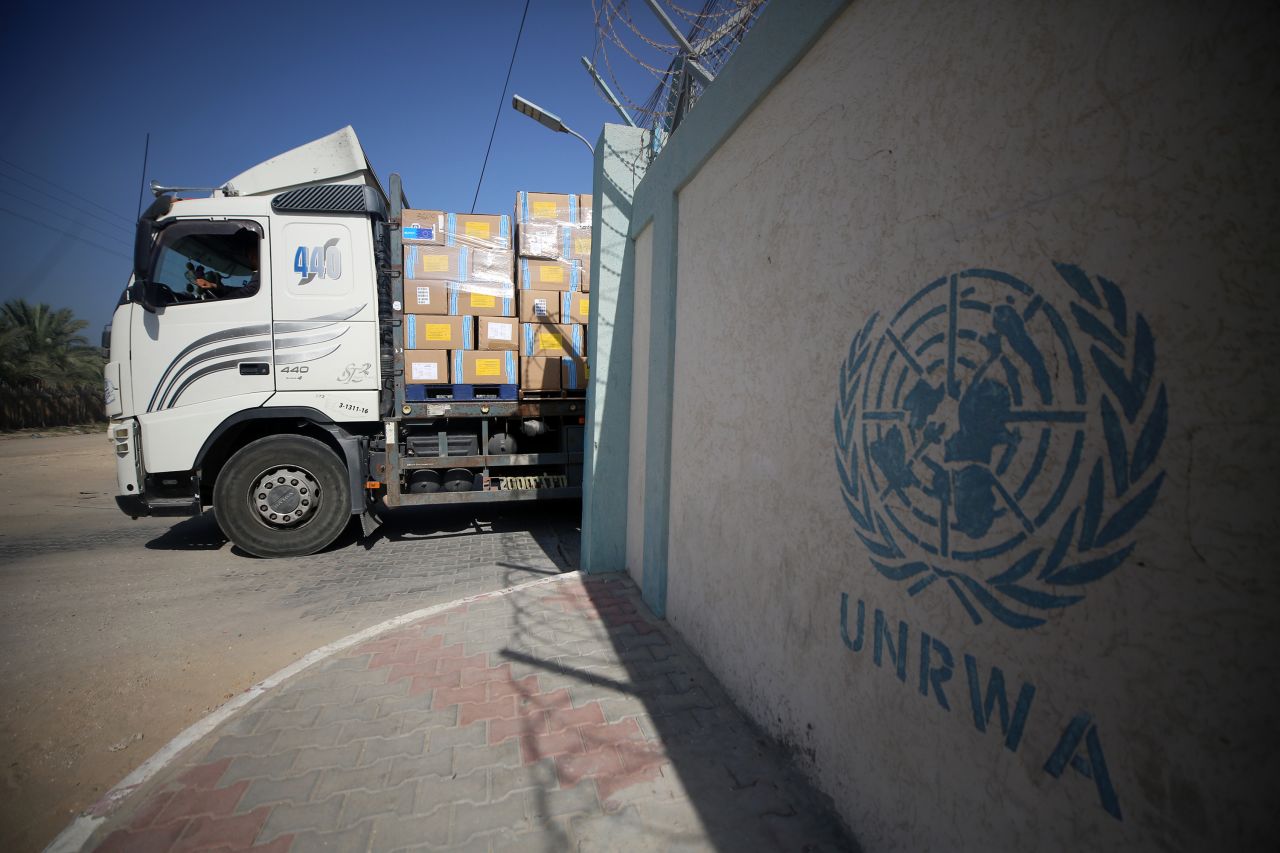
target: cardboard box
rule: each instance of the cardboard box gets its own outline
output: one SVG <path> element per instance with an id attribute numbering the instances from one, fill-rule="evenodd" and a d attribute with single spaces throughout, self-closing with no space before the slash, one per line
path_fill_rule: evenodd
<path id="1" fill-rule="evenodd" d="M 412 280 L 465 281 L 468 277 L 470 250 L 466 247 L 452 247 L 412 244 L 406 244 L 403 248 L 405 278 Z"/>
<path id="2" fill-rule="evenodd" d="M 559 308 L 561 293 L 557 291 L 525 290 L 518 292 L 519 318 L 524 323 L 553 323 L 559 320 Z"/>
<path id="3" fill-rule="evenodd" d="M 566 390 L 585 390 L 589 380 L 589 370 L 587 358 L 563 357 L 560 360 L 561 376 L 561 389 Z"/>
<path id="4" fill-rule="evenodd" d="M 574 224 L 581 226 L 585 226 L 589 232 L 593 219 L 593 194 L 579 194 L 577 197 L 577 216 Z"/>
<path id="5" fill-rule="evenodd" d="M 422 315 L 444 315 L 449 313 L 448 285 L 444 282 L 418 280 L 416 281 L 406 281 L 404 289 L 404 312 Z"/>
<path id="6" fill-rule="evenodd" d="M 406 384 L 449 384 L 449 353 L 445 350 L 407 350 L 404 354 L 404 379 Z"/>
<path id="7" fill-rule="evenodd" d="M 468 254 L 469 265 L 465 277 L 457 280 L 493 284 L 513 285 L 515 256 L 511 250 L 497 250 L 471 249 Z"/>
<path id="8" fill-rule="evenodd" d="M 450 282 L 447 287 L 447 313 L 453 315 L 516 317 L 516 289 L 511 285 L 495 285 L 471 282 Z"/>
<path id="9" fill-rule="evenodd" d="M 517 318 L 499 317 L 479 317 L 476 322 L 479 330 L 477 350 L 488 351 L 509 350 L 518 351 L 521 325 Z"/>
<path id="10" fill-rule="evenodd" d="M 518 191 L 516 202 L 516 215 L 518 224 L 540 223 L 564 225 L 572 225 L 577 224 L 579 197 L 573 194 L 547 193 Z"/>
<path id="11" fill-rule="evenodd" d="M 405 349 L 429 349 L 470 350 L 474 349 L 474 318 L 467 316 L 430 316 L 407 314 L 403 317 Z"/>
<path id="12" fill-rule="evenodd" d="M 567 291 L 587 290 L 583 268 L 579 263 L 541 259 L 520 258 L 518 264 L 518 282 L 520 289 Z"/>
<path id="13" fill-rule="evenodd" d="M 585 356 L 584 326 L 577 325 L 526 323 L 522 325 L 522 339 L 520 353 L 524 356 Z"/>
<path id="14" fill-rule="evenodd" d="M 560 294 L 560 306 L 559 319 L 562 324 L 578 324 L 586 326 L 589 320 L 589 294 L 581 292 L 566 292 Z"/>
<path id="15" fill-rule="evenodd" d="M 567 260 L 564 248 L 564 233 L 568 227 L 552 223 L 528 223 L 519 226 L 518 245 L 519 256 L 555 260 Z"/>
<path id="16" fill-rule="evenodd" d="M 589 266 L 591 251 L 591 227 L 587 225 L 555 225 L 535 223 L 520 227 L 519 254 L 521 258 L 568 261 L 577 260 L 582 261 L 584 267 Z"/>
<path id="17" fill-rule="evenodd" d="M 521 357 L 519 361 L 520 369 L 520 389 L 531 391 L 555 391 L 561 389 L 561 367 L 557 358 L 545 357 Z"/>
<path id="18" fill-rule="evenodd" d="M 515 351 L 498 352 L 494 351 L 456 351 L 451 354 L 451 375 L 454 383 L 477 384 L 518 384 L 518 357 Z"/>
<path id="19" fill-rule="evenodd" d="M 403 241 L 423 244 L 444 245 L 444 228 L 445 216 L 443 211 L 411 209 L 406 208 L 402 211 L 401 222 L 401 235 Z"/>
<path id="20" fill-rule="evenodd" d="M 445 217 L 444 233 L 445 237 L 444 244 L 448 246 L 467 246 L 479 249 L 507 251 L 512 250 L 512 229 L 510 216 L 505 215 L 447 213 Z"/>
<path id="21" fill-rule="evenodd" d="M 463 246 L 442 246 L 406 244 L 404 248 L 404 267 L 406 280 L 419 280 L 449 282 L 472 282 L 497 286 L 514 286 L 513 276 L 515 256 L 511 250 L 486 250 Z"/>

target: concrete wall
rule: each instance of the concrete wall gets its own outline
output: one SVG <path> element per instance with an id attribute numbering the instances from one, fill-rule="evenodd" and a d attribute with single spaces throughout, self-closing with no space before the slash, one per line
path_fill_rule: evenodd
<path id="1" fill-rule="evenodd" d="M 1278 587 L 1273 539 L 1280 381 L 1272 369 L 1280 291 L 1277 65 L 1272 4 L 1242 3 L 1220 12 L 1204 4 L 775 2 L 637 187 L 630 231 L 637 259 L 622 274 L 650 282 L 650 350 L 635 371 L 629 468 L 645 467 L 628 499 L 627 568 L 639 568 L 647 601 L 682 633 L 754 718 L 797 749 L 866 849 L 1211 849 L 1261 844 L 1279 829 L 1263 771 L 1276 764 L 1278 737 L 1272 724 Z"/>

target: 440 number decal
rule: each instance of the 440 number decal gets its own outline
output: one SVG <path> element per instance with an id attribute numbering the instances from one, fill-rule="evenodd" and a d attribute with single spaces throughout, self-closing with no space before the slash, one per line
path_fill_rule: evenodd
<path id="1" fill-rule="evenodd" d="M 305 285 L 316 279 L 336 279 L 341 278 L 343 270 L 342 254 L 337 245 L 338 238 L 327 240 L 323 245 L 311 247 L 301 245 L 295 248 L 293 270 L 300 276 L 299 285 Z"/>

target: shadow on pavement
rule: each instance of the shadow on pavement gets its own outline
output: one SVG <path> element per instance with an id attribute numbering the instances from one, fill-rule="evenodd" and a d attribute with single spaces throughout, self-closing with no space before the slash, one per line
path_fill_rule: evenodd
<path id="1" fill-rule="evenodd" d="M 581 505 L 579 501 L 551 501 L 541 503 L 517 502 L 469 507 L 406 507 L 382 511 L 383 520 L 378 529 L 363 540 L 365 550 L 371 550 L 384 541 L 391 542 L 458 539 L 496 534 L 521 534 L 531 536 L 546 556 L 563 571 L 577 570 L 579 563 L 579 542 Z M 509 568 L 529 568 L 509 564 Z"/>
<path id="2" fill-rule="evenodd" d="M 302 608 L 302 618 L 396 616 L 416 609 L 519 584 L 534 579 L 577 569 L 579 504 L 566 502 L 550 507 L 533 507 L 527 504 L 510 507 L 459 508 L 412 507 L 388 512 L 383 525 L 369 536 L 362 537 L 359 521 L 354 521 L 337 543 L 319 554 L 283 561 L 304 569 L 278 581 L 271 561 L 254 561 L 257 566 L 245 566 L 257 584 L 280 583 L 282 606 Z"/>
<path id="3" fill-rule="evenodd" d="M 543 503 L 514 503 L 473 507 L 405 507 L 381 511 L 382 523 L 368 535 L 364 535 L 356 516 L 336 540 L 318 553 L 327 554 L 358 546 L 369 552 L 391 543 L 437 541 L 510 533 L 529 535 L 561 572 L 576 570 L 578 566 L 578 542 L 581 506 L 579 501 L 554 501 Z M 217 551 L 228 542 L 211 510 L 199 516 L 182 520 L 145 544 L 146 549 L 170 551 Z M 231 553 L 247 559 L 256 558 L 233 545 Z M 533 569 L 512 564 L 507 568 Z"/>
<path id="4" fill-rule="evenodd" d="M 543 732 L 532 716 L 520 737 L 527 761 L 551 765 L 535 794 L 546 834 L 568 845 L 570 839 L 588 849 L 670 849 L 860 851 L 837 815 L 829 798 L 813 788 L 794 764 L 791 753 L 740 713 L 719 683 L 668 624 L 650 615 L 636 588 L 625 575 L 584 576 L 580 592 L 568 591 L 532 606 L 516 597 L 509 599 L 514 618 L 510 642 L 496 654 L 519 672 L 537 673 L 540 686 L 523 692 L 521 706 L 547 702 L 549 688 L 567 687 L 573 706 L 560 711 L 562 722 L 576 724 L 580 742 L 566 743 L 563 732 Z M 594 780 L 603 814 L 577 817 L 566 823 L 556 817 L 555 798 L 584 779 Z"/>
<path id="5" fill-rule="evenodd" d="M 219 527 L 212 512 L 207 512 L 202 515 L 186 519 L 176 524 L 157 537 L 145 543 L 145 547 L 150 550 L 185 551 L 212 551 L 221 549 L 228 541 Z"/>

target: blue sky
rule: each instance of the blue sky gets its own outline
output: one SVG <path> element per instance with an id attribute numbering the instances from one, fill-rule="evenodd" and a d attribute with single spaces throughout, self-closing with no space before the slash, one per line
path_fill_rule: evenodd
<path id="1" fill-rule="evenodd" d="M 147 180 L 186 186 L 214 186 L 266 158 L 351 124 L 380 176 L 399 170 L 414 206 L 469 211 L 525 1 L 493 0 L 483 3 L 353 3 L 220 0 L 215 3 L 15 3 L 0 30 L 0 75 L 6 118 L 0 125 L 0 301 L 17 297 L 72 309 L 91 324 L 86 335 L 95 341 L 129 275 L 132 223 L 136 219 L 145 134 L 152 133 Z M 618 118 L 597 93 L 578 57 L 592 54 L 596 36 L 592 0 L 532 0 L 476 211 L 510 213 L 516 190 L 591 192 L 591 159 L 579 140 L 550 132 L 508 107 L 512 91 L 542 105 L 594 142 L 603 124 Z M 642 102 L 654 85 L 639 67 L 612 56 L 628 95 Z M 647 12 L 635 2 L 637 20 Z"/>

